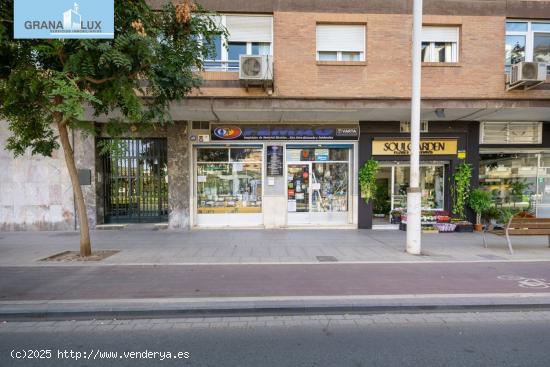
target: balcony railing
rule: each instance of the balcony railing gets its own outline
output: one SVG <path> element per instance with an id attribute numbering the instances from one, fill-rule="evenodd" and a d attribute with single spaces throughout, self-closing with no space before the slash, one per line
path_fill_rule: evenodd
<path id="1" fill-rule="evenodd" d="M 239 60 L 204 60 L 204 67 L 205 71 L 214 71 L 235 72 L 239 72 Z"/>

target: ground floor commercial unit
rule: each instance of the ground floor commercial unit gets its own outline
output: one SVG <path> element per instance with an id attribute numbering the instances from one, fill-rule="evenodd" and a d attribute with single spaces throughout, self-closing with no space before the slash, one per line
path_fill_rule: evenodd
<path id="1" fill-rule="evenodd" d="M 124 137 L 119 150 L 101 155 L 100 150 L 110 139 L 107 135 L 84 136 L 76 132 L 72 138 L 91 225 L 111 223 L 167 223 L 172 228 L 289 228 L 312 227 L 341 228 L 393 228 L 389 212 L 406 207 L 406 192 L 409 185 L 409 126 L 405 121 L 371 121 L 353 120 L 344 114 L 340 119 L 326 120 L 284 122 L 263 120 L 228 118 L 223 121 L 182 121 L 146 134 Z M 479 186 L 492 192 L 496 206 L 530 209 L 540 216 L 550 216 L 550 124 L 542 119 L 523 121 L 517 119 L 496 121 L 427 120 L 422 123 L 421 146 L 421 174 L 422 208 L 428 210 L 451 210 L 450 180 L 455 168 L 462 162 L 470 163 L 473 169 L 472 186 Z M 77 227 L 72 191 L 62 156 L 58 151 L 51 159 L 27 156 L 14 159 L 5 150 L 0 154 L 0 225 L 2 230 L 71 230 Z M 369 158 L 379 162 L 376 198 L 367 205 L 359 194 L 358 171 Z M 1 125 L 2 142 L 9 134 L 5 124 Z"/>

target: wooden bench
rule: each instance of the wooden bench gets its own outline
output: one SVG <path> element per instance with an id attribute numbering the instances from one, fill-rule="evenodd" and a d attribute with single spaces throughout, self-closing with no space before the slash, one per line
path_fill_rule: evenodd
<path id="1" fill-rule="evenodd" d="M 511 242 L 510 236 L 548 236 L 549 248 L 550 246 L 550 218 L 516 218 L 518 217 L 510 219 L 505 229 L 506 238 L 510 254 L 513 254 L 513 250 Z M 484 237 L 484 244 L 487 248 L 487 244 Z"/>

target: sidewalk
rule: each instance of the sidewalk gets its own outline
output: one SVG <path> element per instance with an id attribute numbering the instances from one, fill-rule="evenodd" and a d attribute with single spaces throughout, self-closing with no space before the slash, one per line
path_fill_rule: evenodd
<path id="1" fill-rule="evenodd" d="M 424 234 L 422 246 L 424 256 L 413 256 L 405 253 L 405 232 L 386 230 L 227 230 L 160 231 L 139 229 L 134 230 L 104 230 L 91 232 L 93 250 L 121 250 L 117 254 L 99 262 L 39 262 L 38 260 L 66 250 L 78 250 L 79 237 L 77 232 L 0 232 L 0 266 L 82 266 L 148 264 L 253 264 L 257 263 L 290 264 L 319 263 L 323 256 L 332 256 L 338 262 L 414 262 L 467 261 L 550 261 L 550 251 L 546 237 L 513 237 L 515 255 L 509 255 L 504 237 L 487 234 L 488 246 L 485 250 L 480 233 Z"/>
<path id="2" fill-rule="evenodd" d="M 477 233 L 423 234 L 423 256 L 412 256 L 405 252 L 405 233 L 398 231 L 346 230 L 219 230 L 161 231 L 131 229 L 127 230 L 92 231 L 93 250 L 120 250 L 117 254 L 99 262 L 44 262 L 38 260 L 63 251 L 78 249 L 79 237 L 77 232 L 34 232 L 0 233 L 0 319 L 29 318 L 45 318 L 144 317 L 172 315 L 323 312 L 388 312 L 396 310 L 550 308 L 550 250 L 545 237 L 514 237 L 515 255 L 508 254 L 504 238 L 493 235 L 487 235 L 489 248 L 484 249 L 481 235 Z"/>

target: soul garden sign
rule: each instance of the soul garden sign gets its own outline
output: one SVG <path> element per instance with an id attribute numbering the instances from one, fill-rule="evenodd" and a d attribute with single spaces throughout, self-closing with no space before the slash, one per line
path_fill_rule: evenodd
<path id="1" fill-rule="evenodd" d="M 114 0 L 61 0 L 14 0 L 14 38 L 19 39 L 109 39 L 114 38 Z"/>

